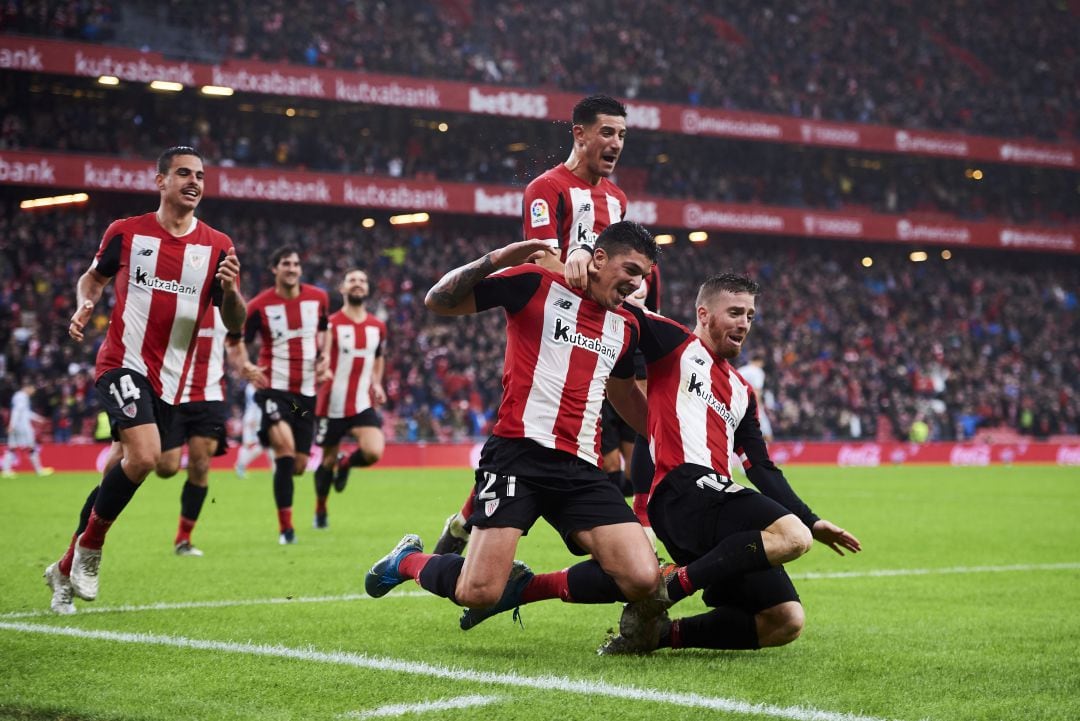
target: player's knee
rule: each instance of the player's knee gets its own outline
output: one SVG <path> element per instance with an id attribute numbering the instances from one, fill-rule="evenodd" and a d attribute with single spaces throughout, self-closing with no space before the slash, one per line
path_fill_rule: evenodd
<path id="1" fill-rule="evenodd" d="M 800 603 L 793 601 L 779 604 L 763 611 L 758 614 L 759 628 L 759 642 L 762 647 L 772 647 L 785 645 L 794 641 L 800 636 L 805 624 L 805 616 L 803 608 Z"/>
<path id="2" fill-rule="evenodd" d="M 795 515 L 788 515 L 775 522 L 768 530 L 772 537 L 769 544 L 772 548 L 770 554 L 770 561 L 775 565 L 790 562 L 805 554 L 811 549 L 813 542 L 811 531 Z"/>
<path id="3" fill-rule="evenodd" d="M 162 478 L 170 478 L 177 474 L 179 470 L 179 460 L 173 461 L 173 460 L 162 457 L 155 466 L 155 473 Z"/>
<path id="4" fill-rule="evenodd" d="M 211 463 L 209 458 L 200 458 L 198 459 L 189 459 L 188 471 L 189 477 L 193 484 L 202 486 L 206 485 Z"/>
<path id="5" fill-rule="evenodd" d="M 159 454 L 148 450 L 133 449 L 125 454 L 123 470 L 126 476 L 135 481 L 141 482 L 150 472 L 155 470 L 160 459 Z"/>
<path id="6" fill-rule="evenodd" d="M 466 582 L 460 579 L 454 593 L 457 601 L 460 605 L 470 608 L 489 608 L 498 602 L 505 588 L 505 581 L 503 584 L 483 582 Z"/>
<path id="7" fill-rule="evenodd" d="M 617 583 L 620 589 L 629 601 L 645 600 L 652 597 L 659 588 L 660 578 L 657 566 L 653 563 L 645 567 L 632 569 L 632 571 L 617 578 Z"/>

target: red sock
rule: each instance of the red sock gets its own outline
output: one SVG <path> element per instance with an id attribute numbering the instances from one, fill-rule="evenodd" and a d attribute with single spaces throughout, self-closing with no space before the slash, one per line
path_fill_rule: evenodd
<path id="1" fill-rule="evenodd" d="M 475 486 L 474 486 L 460 512 L 461 517 L 467 521 L 471 516 L 472 511 L 475 498 Z"/>
<path id="2" fill-rule="evenodd" d="M 92 511 L 86 528 L 83 533 L 79 536 L 78 544 L 89 549 L 101 549 L 104 543 L 106 534 L 115 520 L 106 520 L 101 518 L 97 515 L 96 511 Z"/>
<path id="3" fill-rule="evenodd" d="M 58 567 L 62 575 L 69 577 L 73 561 L 74 549 L 78 534 L 74 534 L 67 550 L 59 562 L 59 566 Z"/>
<path id="4" fill-rule="evenodd" d="M 565 602 L 572 602 L 568 588 L 567 578 L 569 568 L 561 571 L 535 575 L 524 588 L 522 592 L 522 602 L 526 603 L 557 598 Z"/>
<path id="5" fill-rule="evenodd" d="M 316 501 L 315 513 L 319 514 L 323 514 L 327 513 L 327 502 L 328 496 L 317 496 Z"/>
<path id="6" fill-rule="evenodd" d="M 647 512 L 648 493 L 635 493 L 633 497 L 633 510 L 639 521 L 643 527 L 651 527 Z"/>
<path id="7" fill-rule="evenodd" d="M 400 561 L 398 568 L 399 574 L 406 578 L 417 579 L 428 562 L 433 556 L 429 554 L 425 554 L 419 552 L 409 554 Z"/>
<path id="8" fill-rule="evenodd" d="M 196 522 L 183 516 L 180 516 L 177 534 L 174 542 L 174 546 L 183 542 L 190 542 L 190 537 Z"/>
<path id="9" fill-rule="evenodd" d="M 277 511 L 279 523 L 279 531 L 284 532 L 289 529 L 293 528 L 292 517 L 292 510 L 291 506 L 286 508 L 279 508 Z"/>
<path id="10" fill-rule="evenodd" d="M 670 648 L 675 649 L 682 648 L 680 620 L 678 619 L 672 621 L 669 633 L 670 643 Z"/>

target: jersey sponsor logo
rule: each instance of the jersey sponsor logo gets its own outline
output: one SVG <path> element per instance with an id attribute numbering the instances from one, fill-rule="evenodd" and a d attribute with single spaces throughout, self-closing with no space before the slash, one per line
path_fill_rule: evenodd
<path id="1" fill-rule="evenodd" d="M 175 280 L 165 280 L 149 274 L 145 269 L 140 266 L 135 266 L 134 284 L 154 290 L 158 290 L 179 295 L 198 295 L 199 291 L 198 287 L 194 285 L 185 285 Z"/>
<path id="2" fill-rule="evenodd" d="M 592 229 L 579 222 L 576 227 L 576 231 L 575 235 L 577 244 L 587 244 L 591 245 L 595 243 L 597 235 Z"/>
<path id="3" fill-rule="evenodd" d="M 532 228 L 541 227 L 550 224 L 550 213 L 548 204 L 542 199 L 535 199 L 530 205 L 530 223 Z"/>
<path id="4" fill-rule="evenodd" d="M 598 354 L 613 360 L 617 359 L 617 350 L 604 344 L 601 339 L 590 338 L 576 332 L 571 332 L 571 327 L 563 322 L 561 318 L 556 318 L 553 335 L 553 339 L 557 342 L 570 344 Z"/>
<path id="5" fill-rule="evenodd" d="M 710 389 L 705 388 L 705 378 L 699 379 L 696 372 L 692 372 L 687 384 L 687 392 L 695 395 L 700 398 L 715 412 L 723 419 L 728 426 L 733 428 L 738 425 L 738 420 L 730 409 L 721 401 L 714 396 Z"/>

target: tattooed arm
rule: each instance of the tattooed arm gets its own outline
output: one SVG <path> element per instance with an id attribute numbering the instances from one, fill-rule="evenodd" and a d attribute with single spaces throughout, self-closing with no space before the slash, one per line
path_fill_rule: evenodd
<path id="1" fill-rule="evenodd" d="M 519 241 L 489 252 L 479 259 L 451 271 L 442 277 L 428 292 L 425 299 L 426 307 L 438 314 L 449 316 L 470 314 L 477 311 L 473 289 L 484 278 L 498 270 L 535 260 L 546 254 L 551 256 L 555 252 L 546 241 L 534 240 L 532 241 Z"/>

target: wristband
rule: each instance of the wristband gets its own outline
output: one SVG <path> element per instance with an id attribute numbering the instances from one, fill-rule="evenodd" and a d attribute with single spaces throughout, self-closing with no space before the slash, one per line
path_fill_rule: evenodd
<path id="1" fill-rule="evenodd" d="M 576 250 L 583 249 L 587 251 L 592 255 L 594 251 L 593 247 L 589 244 L 581 243 L 570 249 L 566 257 L 569 258 L 569 255 Z"/>

